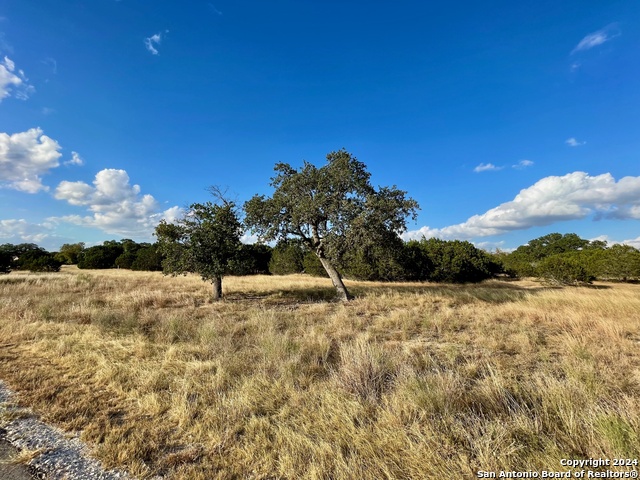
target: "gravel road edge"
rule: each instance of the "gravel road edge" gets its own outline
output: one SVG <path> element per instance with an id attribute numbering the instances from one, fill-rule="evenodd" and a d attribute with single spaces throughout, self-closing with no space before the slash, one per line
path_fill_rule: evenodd
<path id="1" fill-rule="evenodd" d="M 33 452 L 33 457 L 27 463 L 31 468 L 37 478 L 52 480 L 135 480 L 132 476 L 121 470 L 105 470 L 97 459 L 90 458 L 88 448 L 77 436 L 73 436 L 40 421 L 33 412 L 16 406 L 16 394 L 10 390 L 4 382 L 0 379 L 0 433 L 4 440 L 20 450 Z"/>

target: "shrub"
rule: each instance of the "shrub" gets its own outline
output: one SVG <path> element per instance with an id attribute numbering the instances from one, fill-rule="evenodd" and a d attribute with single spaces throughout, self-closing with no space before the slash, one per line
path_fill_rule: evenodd
<path id="1" fill-rule="evenodd" d="M 566 255 L 554 255 L 545 258 L 538 264 L 537 268 L 539 276 L 552 284 L 563 285 L 574 285 L 582 283 L 591 283 L 592 278 L 582 264 L 574 257 Z"/>
<path id="2" fill-rule="evenodd" d="M 421 251 L 426 258 L 425 265 L 429 265 L 431 269 L 427 274 L 426 279 L 437 282 L 461 283 L 478 282 L 491 277 L 498 268 L 497 264 L 492 260 L 487 253 L 480 250 L 468 241 L 446 241 L 434 238 L 427 240 L 423 238 L 418 244 Z"/>

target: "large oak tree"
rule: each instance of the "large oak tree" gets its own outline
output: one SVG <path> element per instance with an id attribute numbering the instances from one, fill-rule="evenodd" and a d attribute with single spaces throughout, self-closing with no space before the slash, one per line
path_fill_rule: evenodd
<path id="1" fill-rule="evenodd" d="M 374 242 L 383 242 L 389 233 L 400 234 L 406 227 L 406 219 L 410 216 L 415 219 L 418 203 L 394 186 L 374 188 L 370 182 L 370 174 L 363 163 L 343 149 L 327 154 L 327 164 L 319 168 L 306 161 L 298 171 L 286 163 L 278 163 L 275 167 L 276 174 L 270 183 L 274 190 L 273 196 L 256 195 L 244 205 L 246 225 L 264 241 L 283 240 L 287 238 L 298 238 L 318 257 L 336 289 L 339 299 L 348 301 L 351 297 L 337 268 L 346 252 L 363 244 Z"/>

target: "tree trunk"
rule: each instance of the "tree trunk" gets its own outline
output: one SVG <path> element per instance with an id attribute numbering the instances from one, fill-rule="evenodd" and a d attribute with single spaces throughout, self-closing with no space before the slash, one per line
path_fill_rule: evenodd
<path id="1" fill-rule="evenodd" d="M 347 289 L 342 280 L 341 276 L 337 270 L 327 258 L 323 255 L 317 253 L 317 255 L 324 268 L 328 274 L 333 284 L 337 291 L 338 298 L 343 301 L 350 301 L 353 297 L 349 293 Z"/>
<path id="2" fill-rule="evenodd" d="M 212 279 L 213 291 L 213 300 L 215 301 L 219 301 L 222 297 L 222 278 L 221 276 L 217 276 Z"/>

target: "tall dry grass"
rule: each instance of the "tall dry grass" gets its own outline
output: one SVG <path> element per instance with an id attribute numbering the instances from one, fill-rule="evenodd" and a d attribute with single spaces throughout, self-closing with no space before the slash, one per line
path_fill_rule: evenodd
<path id="1" fill-rule="evenodd" d="M 224 302 L 210 303 L 210 288 L 195 276 L 172 278 L 153 273 L 122 271 L 82 271 L 66 267 L 61 273 L 42 275 L 15 273 L 0 277 L 0 377 L 21 394 L 20 398 L 50 422 L 79 432 L 106 466 L 124 466 L 141 478 L 159 474 L 172 479 L 290 478 L 345 479 L 388 478 L 475 478 L 477 470 L 560 470 L 560 458 L 640 458 L 640 286 L 616 284 L 587 288 L 548 289 L 531 282 L 493 283 L 466 286 L 348 282 L 357 299 L 347 304 L 330 302 L 334 292 L 328 280 L 302 276 L 226 278 Z"/>

